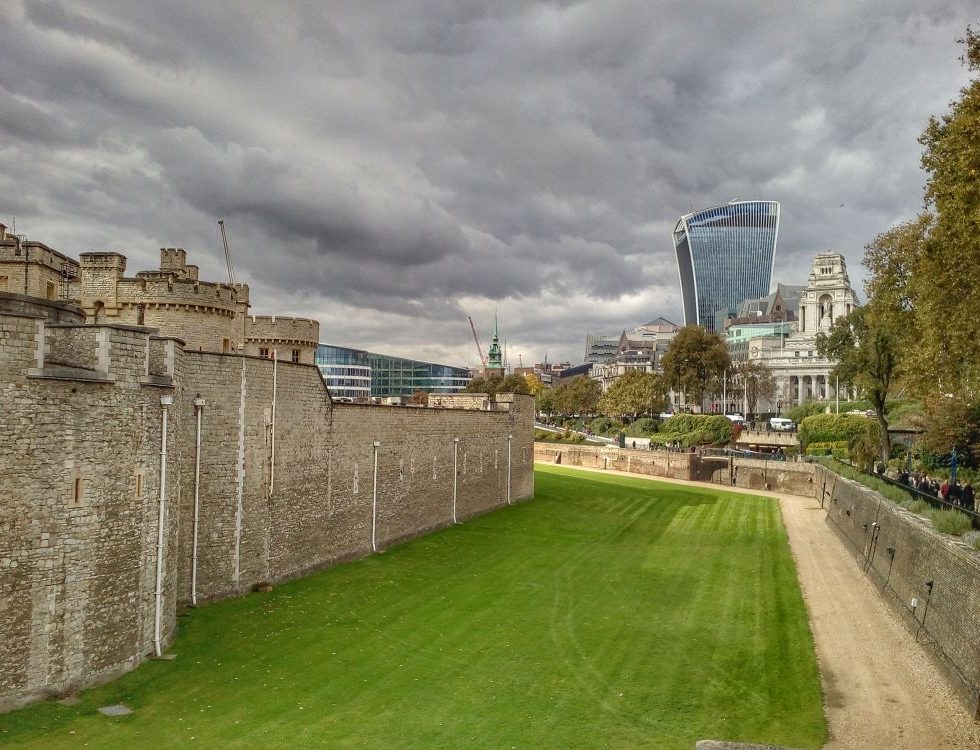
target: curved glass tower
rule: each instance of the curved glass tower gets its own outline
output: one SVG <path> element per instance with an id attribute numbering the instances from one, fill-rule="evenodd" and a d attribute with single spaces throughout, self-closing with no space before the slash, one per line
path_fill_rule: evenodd
<path id="1" fill-rule="evenodd" d="M 744 300 L 761 298 L 770 292 L 780 210 L 779 203 L 774 201 L 733 201 L 728 204 L 691 213 L 681 217 L 674 229 L 673 239 L 678 265 L 686 325 L 696 324 L 713 331 L 718 328 L 716 320 L 719 313 L 733 314 Z"/>

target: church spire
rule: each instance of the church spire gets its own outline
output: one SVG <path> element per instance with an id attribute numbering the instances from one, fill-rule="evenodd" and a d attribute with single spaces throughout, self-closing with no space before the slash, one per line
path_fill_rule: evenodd
<path id="1" fill-rule="evenodd" d="M 499 334 L 497 316 L 495 311 L 494 322 L 494 329 L 488 354 L 488 369 L 503 369 L 501 349 L 499 342 Z"/>

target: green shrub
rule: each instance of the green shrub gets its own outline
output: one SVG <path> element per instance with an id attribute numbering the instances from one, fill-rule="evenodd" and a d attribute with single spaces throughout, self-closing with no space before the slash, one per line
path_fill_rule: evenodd
<path id="1" fill-rule="evenodd" d="M 826 402 L 808 401 L 789 410 L 787 415 L 789 419 L 798 424 L 811 415 L 824 414 L 828 405 Z"/>
<path id="2" fill-rule="evenodd" d="M 609 429 L 613 427 L 615 423 L 609 417 L 598 417 L 590 422 L 590 427 L 593 433 L 598 434 L 605 434 Z"/>
<path id="3" fill-rule="evenodd" d="M 832 442 L 817 442 L 807 445 L 805 455 L 812 456 L 819 456 L 830 455 L 840 458 L 847 458 L 848 454 L 847 445 L 847 441 L 836 441 Z"/>
<path id="4" fill-rule="evenodd" d="M 635 421 L 628 426 L 625 431 L 626 435 L 632 437 L 647 437 L 658 432 L 659 420 L 651 418 L 642 418 Z"/>
<path id="5" fill-rule="evenodd" d="M 722 415 L 688 414 L 679 414 L 671 417 L 664 422 L 656 434 L 656 442 L 660 443 L 671 442 L 678 443 L 685 448 L 695 445 L 720 445 L 732 442 L 734 435 L 731 421 Z"/>
<path id="6" fill-rule="evenodd" d="M 906 506 L 908 510 L 921 515 L 925 515 L 927 511 L 931 510 L 932 506 L 927 501 L 920 499 L 915 499 L 908 502 Z"/>
<path id="7" fill-rule="evenodd" d="M 842 442 L 846 443 L 866 430 L 869 423 L 869 418 L 855 415 L 819 414 L 807 417 L 799 424 L 798 436 L 802 445 L 807 446 L 813 443 L 832 442 Z"/>
<path id="8" fill-rule="evenodd" d="M 968 532 L 972 529 L 971 519 L 963 513 L 959 511 L 951 509 L 939 509 L 931 508 L 925 512 L 925 516 L 932 522 L 936 530 L 942 533 L 960 536 Z"/>

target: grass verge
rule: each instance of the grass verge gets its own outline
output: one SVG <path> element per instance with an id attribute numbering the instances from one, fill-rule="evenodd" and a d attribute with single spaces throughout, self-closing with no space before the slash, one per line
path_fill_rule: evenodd
<path id="1" fill-rule="evenodd" d="M 182 619 L 172 662 L 151 662 L 111 684 L 83 693 L 77 707 L 43 704 L 0 717 L 0 745 L 19 748 L 200 747 L 647 748 L 690 750 L 697 739 L 708 737 L 815 748 L 826 740 L 818 673 L 805 609 L 775 500 L 549 467 L 536 470 L 536 498 L 379 554 L 258 594 L 193 611 Z M 118 701 L 134 708 L 132 716 L 102 717 L 95 709 Z"/>

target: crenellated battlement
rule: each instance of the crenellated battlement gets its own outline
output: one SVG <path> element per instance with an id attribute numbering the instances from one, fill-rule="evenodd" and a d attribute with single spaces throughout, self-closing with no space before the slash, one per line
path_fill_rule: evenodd
<path id="1" fill-rule="evenodd" d="M 0 333 L 6 353 L 18 355 L 4 357 L 4 367 L 0 372 L 13 382 L 24 377 L 109 383 L 125 386 L 154 385 L 172 386 L 177 373 L 179 354 L 184 344 L 178 339 L 154 336 L 148 329 L 121 325 L 48 324 L 44 319 L 0 313 Z"/>
<path id="2" fill-rule="evenodd" d="M 315 350 L 319 341 L 319 322 L 311 319 L 276 316 L 248 316 L 245 320 L 245 352 L 257 356 L 270 356 L 273 350 L 277 351 L 279 358 L 305 364 L 313 364 Z"/>

